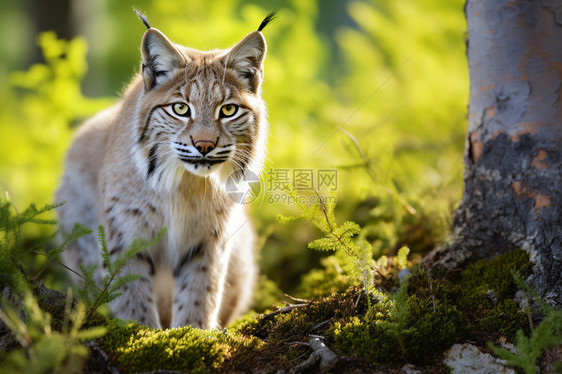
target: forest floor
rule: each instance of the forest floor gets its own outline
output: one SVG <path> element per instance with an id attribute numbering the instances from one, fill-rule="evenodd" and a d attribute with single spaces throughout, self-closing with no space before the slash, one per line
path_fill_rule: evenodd
<path id="1" fill-rule="evenodd" d="M 84 368 L 85 373 L 177 373 L 181 372 L 280 373 L 332 372 L 343 373 L 448 373 L 452 370 L 443 363 L 445 352 L 454 344 L 470 343 L 484 353 L 491 353 L 490 345 L 514 346 L 518 329 L 529 334 L 533 328 L 533 316 L 519 305 L 525 302 L 512 271 L 516 271 L 524 277 L 531 273 L 531 265 L 524 251 L 515 251 L 500 256 L 490 261 L 479 261 L 462 270 L 441 274 L 431 274 L 417 267 L 406 271 L 409 276 L 400 280 L 396 274 L 381 278 L 376 291 L 368 292 L 356 286 L 327 297 L 309 300 L 293 299 L 285 305 L 263 314 L 246 316 L 227 329 L 208 331 L 187 327 L 167 330 L 151 329 L 133 322 L 110 320 L 98 314 L 83 327 L 105 326 L 108 332 L 102 337 L 87 343 L 90 352 Z M 39 306 L 51 313 L 55 322 L 64 315 L 64 297 L 54 297 L 52 292 L 39 292 Z M 543 368 L 542 372 L 554 372 L 553 365 L 560 350 L 549 350 L 554 356 L 543 355 L 539 363 Z M 60 328 L 61 324 L 53 323 L 54 328 Z"/>

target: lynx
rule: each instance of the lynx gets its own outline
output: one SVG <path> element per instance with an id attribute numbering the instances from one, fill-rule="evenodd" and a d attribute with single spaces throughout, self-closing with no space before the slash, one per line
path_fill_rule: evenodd
<path id="1" fill-rule="evenodd" d="M 273 13 L 267 16 L 258 28 L 228 50 L 201 51 L 174 44 L 160 31 L 151 27 L 143 14 L 137 13 L 147 28 L 141 42 L 142 70 L 135 76 L 118 103 L 88 120 L 80 127 L 68 152 L 63 180 L 56 194 L 56 202 L 64 202 L 57 212 L 62 229 L 68 231 L 79 221 L 95 230 L 98 225 L 104 225 L 110 256 L 117 256 L 135 239 L 152 239 L 165 227 L 166 233 L 160 242 L 129 260 L 123 270 L 125 274 L 140 274 L 139 278 L 123 287 L 121 296 L 109 304 L 115 317 L 136 320 L 155 329 L 191 325 L 206 330 L 224 326 L 249 307 L 257 272 L 254 255 L 255 236 L 243 206 L 231 200 L 224 189 L 225 181 L 230 175 L 260 170 L 264 155 L 267 130 L 266 114 L 261 92 L 266 42 L 261 31 L 274 17 Z M 101 281 L 105 273 L 97 240 L 91 235 L 78 240 L 64 255 L 63 260 L 70 268 L 97 265 L 96 280 Z"/>

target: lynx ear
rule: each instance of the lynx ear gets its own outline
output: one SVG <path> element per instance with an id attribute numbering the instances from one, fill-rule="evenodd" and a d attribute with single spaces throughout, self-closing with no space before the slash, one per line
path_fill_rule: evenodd
<path id="1" fill-rule="evenodd" d="M 248 35 L 230 50 L 226 57 L 226 67 L 235 71 L 240 78 L 247 83 L 251 91 L 256 93 L 261 81 L 262 69 L 262 65 L 266 52 L 266 43 L 263 34 L 259 31 L 254 31 Z"/>
<path id="2" fill-rule="evenodd" d="M 142 73 L 146 90 L 150 90 L 168 80 L 175 69 L 179 68 L 184 58 L 166 36 L 157 29 L 151 28 L 145 32 L 141 45 L 142 65 Z"/>

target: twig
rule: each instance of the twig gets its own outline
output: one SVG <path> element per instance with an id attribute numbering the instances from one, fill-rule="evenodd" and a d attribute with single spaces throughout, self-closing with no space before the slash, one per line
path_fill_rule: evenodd
<path id="1" fill-rule="evenodd" d="M 291 342 L 285 342 L 285 344 L 289 344 L 287 345 L 293 344 L 297 345 L 310 346 L 309 343 L 305 342 L 295 341 Z"/>
<path id="2" fill-rule="evenodd" d="M 320 369 L 330 369 L 334 367 L 339 360 L 339 357 L 333 352 L 317 337 L 310 337 L 309 342 L 310 347 L 314 350 L 314 354 L 318 355 L 320 358 Z"/>
<path id="3" fill-rule="evenodd" d="M 330 318 L 329 320 L 323 321 L 319 323 L 310 329 L 310 331 L 316 330 L 317 329 L 329 323 L 330 322 L 331 322 Z"/>
<path id="4" fill-rule="evenodd" d="M 291 311 L 295 309 L 301 308 L 306 306 L 309 304 L 303 303 L 301 304 L 294 304 L 288 305 L 282 308 L 280 308 L 263 316 L 264 319 L 272 317 L 278 314 L 286 313 Z"/>
<path id="5" fill-rule="evenodd" d="M 318 368 L 323 371 L 329 370 L 333 368 L 339 360 L 339 357 L 334 353 L 320 340 L 323 337 L 315 335 L 309 335 L 309 343 L 304 343 L 311 347 L 313 351 L 307 360 L 296 366 L 290 369 L 288 373 L 295 374 L 317 372 Z M 279 371 L 278 373 L 284 373 L 284 371 Z"/>
<path id="6" fill-rule="evenodd" d="M 435 297 L 435 295 L 433 294 L 432 283 L 432 279 L 430 279 L 430 291 L 432 299 L 433 307 L 433 314 L 437 313 L 436 312 Z"/>
<path id="7" fill-rule="evenodd" d="M 313 184 L 313 189 L 318 198 L 318 200 L 322 209 L 331 233 L 333 234 L 333 228 L 329 219 L 325 205 L 321 195 L 319 193 L 315 186 Z M 341 242 L 341 240 L 337 239 Z"/>
<path id="8" fill-rule="evenodd" d="M 18 264 L 18 268 L 22 274 L 26 279 L 30 279 L 29 275 L 22 264 L 20 264 L 22 263 Z"/>
<path id="9" fill-rule="evenodd" d="M 71 268 L 67 266 L 58 260 L 53 260 L 55 261 L 60 265 L 70 271 L 84 280 L 86 280 L 85 279 L 82 275 Z M 51 257 L 44 253 L 37 251 L 33 251 L 34 254 L 42 255 L 50 259 L 51 259 Z M 99 288 L 97 289 L 101 291 Z"/>
<path id="10" fill-rule="evenodd" d="M 378 274 L 379 275 L 386 281 L 387 281 L 390 279 L 388 278 L 381 272 L 379 268 L 376 268 L 375 270 Z"/>
<path id="11" fill-rule="evenodd" d="M 287 294 L 284 294 L 284 296 L 294 301 L 301 303 L 309 303 L 310 301 L 310 300 L 298 298 L 293 297 Z"/>
<path id="12" fill-rule="evenodd" d="M 309 334 L 308 337 L 311 338 L 316 338 L 321 340 L 325 339 L 325 337 L 321 335 Z"/>
<path id="13" fill-rule="evenodd" d="M 289 370 L 289 373 L 292 374 L 309 373 L 314 372 L 314 368 L 316 368 L 320 360 L 320 356 L 313 352 L 306 361 L 305 361 Z"/>
<path id="14" fill-rule="evenodd" d="M 123 264 L 116 269 L 114 269 L 114 271 L 102 290 L 101 290 L 93 304 L 90 309 L 85 320 L 86 322 L 89 321 L 92 315 L 97 308 L 101 298 L 103 294 L 107 292 L 107 290 L 119 272 L 123 267 L 125 264 L 123 261 Z"/>
<path id="15" fill-rule="evenodd" d="M 47 269 L 49 264 L 47 262 L 47 264 L 43 266 L 41 270 L 33 277 L 29 280 L 33 283 L 37 282 L 36 281 L 43 272 Z"/>
<path id="16" fill-rule="evenodd" d="M 355 308 L 359 307 L 358 306 L 358 304 L 362 295 L 362 292 L 360 291 L 358 296 L 355 302 Z M 368 295 L 367 296 L 368 298 Z"/>

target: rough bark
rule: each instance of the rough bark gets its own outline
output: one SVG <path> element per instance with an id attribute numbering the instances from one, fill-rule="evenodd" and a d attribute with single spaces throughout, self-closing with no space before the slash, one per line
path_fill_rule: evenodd
<path id="1" fill-rule="evenodd" d="M 425 259 L 425 265 L 453 268 L 476 259 L 493 257 L 497 254 L 519 248 L 526 250 L 535 267 L 531 282 L 552 304 L 562 305 L 562 108 L 562 0 L 466 0 L 466 14 L 468 25 L 468 55 L 470 78 L 470 98 L 465 152 L 464 195 L 454 219 L 451 244 L 444 245 Z"/>

